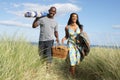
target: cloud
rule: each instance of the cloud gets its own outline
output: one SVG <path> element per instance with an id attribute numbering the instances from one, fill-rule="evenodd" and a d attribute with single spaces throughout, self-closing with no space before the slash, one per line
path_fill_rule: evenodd
<path id="1" fill-rule="evenodd" d="M 67 0 L 70 1 L 72 3 L 76 3 L 78 1 L 76 0 Z"/>
<path id="2" fill-rule="evenodd" d="M 65 3 L 67 4 L 54 4 L 50 6 L 55 6 L 57 8 L 57 12 L 60 16 L 61 13 L 61 15 L 73 12 L 77 12 L 81 10 L 82 8 L 79 7 L 75 5 L 70 3 Z"/>
<path id="3" fill-rule="evenodd" d="M 7 20 L 9 21 L 0 21 L 0 25 L 11 26 L 24 27 L 31 27 L 31 24 L 25 24 L 21 22 L 13 21 L 11 20 Z"/>
<path id="4" fill-rule="evenodd" d="M 120 25 L 113 25 L 112 28 L 116 29 L 120 29 Z"/>
<path id="5" fill-rule="evenodd" d="M 59 3 L 48 5 L 43 5 L 32 3 L 26 3 L 16 4 L 12 3 L 10 8 L 8 6 L 7 9 L 4 9 L 10 14 L 17 15 L 17 17 L 20 16 L 19 18 L 24 17 L 24 13 L 28 11 L 36 11 L 40 12 L 44 11 L 48 11 L 48 10 L 51 6 L 55 6 L 57 9 L 57 15 L 61 15 L 59 16 L 63 15 L 67 15 L 67 13 L 76 12 L 81 11 L 81 8 L 74 4 L 68 3 L 63 3 L 65 4 Z M 5 21 L 0 21 L 0 25 L 12 26 L 25 27 L 31 27 L 31 24 L 25 24 L 21 22 L 16 22 L 20 20 L 15 21 L 17 20 L 7 20 Z"/>
<path id="6" fill-rule="evenodd" d="M 15 3 L 11 5 L 14 5 L 12 6 L 16 8 L 20 7 L 20 5 Z"/>
<path id="7" fill-rule="evenodd" d="M 33 11 L 44 12 L 45 11 L 46 13 L 51 6 L 55 6 L 57 9 L 57 15 L 62 15 L 72 12 L 77 12 L 82 10 L 82 8 L 77 6 L 77 5 L 70 3 L 65 3 L 61 4 L 63 3 L 59 3 L 48 5 L 43 5 L 32 3 L 24 3 L 20 4 L 12 4 L 12 5 L 15 9 L 19 8 L 19 9 L 14 11 L 12 10 L 8 10 L 9 13 L 20 16 L 23 16 L 25 12 L 29 11 Z"/>

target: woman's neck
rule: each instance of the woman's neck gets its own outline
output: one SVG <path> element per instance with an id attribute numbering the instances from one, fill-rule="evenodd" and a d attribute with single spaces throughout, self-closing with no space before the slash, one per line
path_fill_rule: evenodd
<path id="1" fill-rule="evenodd" d="M 71 23 L 71 26 L 76 26 L 78 24 L 74 23 Z"/>

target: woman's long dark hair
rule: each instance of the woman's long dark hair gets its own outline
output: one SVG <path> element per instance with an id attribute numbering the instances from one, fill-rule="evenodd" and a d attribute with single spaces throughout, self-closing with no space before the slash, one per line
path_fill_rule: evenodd
<path id="1" fill-rule="evenodd" d="M 70 17 L 67 24 L 68 25 L 72 24 L 72 17 L 74 14 L 77 15 L 77 19 L 76 23 L 79 27 L 82 31 L 83 30 L 83 26 L 84 25 L 80 24 L 79 20 L 78 15 L 77 13 L 72 13 L 71 12 Z"/>

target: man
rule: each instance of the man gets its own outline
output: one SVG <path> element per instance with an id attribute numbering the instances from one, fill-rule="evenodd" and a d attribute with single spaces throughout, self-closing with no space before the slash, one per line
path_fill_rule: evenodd
<path id="1" fill-rule="evenodd" d="M 54 16 L 56 13 L 56 7 L 51 7 L 49 10 L 49 11 L 48 15 L 44 17 L 36 18 L 33 23 L 32 27 L 35 28 L 40 25 L 40 30 L 39 45 L 39 54 L 42 58 L 46 59 L 47 63 L 47 64 L 51 64 L 52 62 L 52 56 L 51 49 L 53 45 L 54 41 L 54 35 L 56 38 L 57 43 L 59 43 L 58 34 L 58 25 L 56 21 L 54 20 Z"/>

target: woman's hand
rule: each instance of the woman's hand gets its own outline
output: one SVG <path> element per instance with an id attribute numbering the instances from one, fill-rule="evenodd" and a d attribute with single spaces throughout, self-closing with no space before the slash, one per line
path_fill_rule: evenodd
<path id="1" fill-rule="evenodd" d="M 65 40 L 66 40 L 65 36 L 64 38 L 62 38 L 61 42 L 63 45 Z"/>

